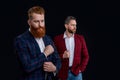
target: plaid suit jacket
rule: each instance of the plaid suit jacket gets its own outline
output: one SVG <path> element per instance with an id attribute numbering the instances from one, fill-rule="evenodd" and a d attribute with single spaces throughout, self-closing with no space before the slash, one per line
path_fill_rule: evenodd
<path id="1" fill-rule="evenodd" d="M 58 72 L 61 66 L 61 63 L 60 58 L 56 49 L 54 45 L 52 40 L 46 35 L 43 37 L 43 39 L 45 46 L 50 45 L 52 45 L 54 49 L 54 52 L 46 58 L 46 56 L 41 52 L 37 43 L 33 36 L 29 31 L 28 29 L 26 32 L 22 34 L 15 38 L 14 44 L 15 52 L 17 56 L 18 62 L 19 60 L 21 71 L 22 69 L 23 74 L 21 78 L 21 80 L 45 80 L 45 71 L 43 71 L 43 63 L 47 61 L 51 61 L 56 67 L 57 68 L 57 72 Z M 53 73 L 48 73 L 48 77 L 54 76 L 53 75 Z"/>

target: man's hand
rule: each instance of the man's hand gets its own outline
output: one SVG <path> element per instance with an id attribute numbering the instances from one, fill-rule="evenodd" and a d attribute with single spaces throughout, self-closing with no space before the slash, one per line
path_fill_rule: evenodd
<path id="1" fill-rule="evenodd" d="M 70 57 L 70 53 L 67 49 L 65 52 L 64 50 L 63 58 L 69 58 Z"/>
<path id="2" fill-rule="evenodd" d="M 55 72 L 56 70 L 56 66 L 51 62 L 44 62 L 43 67 L 44 71 L 51 72 Z"/>
<path id="3" fill-rule="evenodd" d="M 81 70 L 79 70 L 79 73 L 81 73 Z"/>
<path id="4" fill-rule="evenodd" d="M 48 56 L 54 52 L 54 48 L 50 45 L 49 45 L 45 47 L 44 52 L 46 56 Z"/>

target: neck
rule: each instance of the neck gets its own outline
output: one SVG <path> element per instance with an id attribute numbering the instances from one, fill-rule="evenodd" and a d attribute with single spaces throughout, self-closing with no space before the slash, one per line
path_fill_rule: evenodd
<path id="1" fill-rule="evenodd" d="M 69 37 L 73 36 L 73 33 L 69 33 L 67 30 L 66 33 L 67 37 Z"/>

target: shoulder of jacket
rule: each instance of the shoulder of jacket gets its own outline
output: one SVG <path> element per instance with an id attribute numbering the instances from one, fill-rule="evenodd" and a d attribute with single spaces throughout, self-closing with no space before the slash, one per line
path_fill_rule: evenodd
<path id="1" fill-rule="evenodd" d="M 30 35 L 29 34 L 27 31 L 17 36 L 16 39 L 28 39 L 26 38 Z"/>
<path id="2" fill-rule="evenodd" d="M 81 34 L 76 34 L 74 35 L 80 38 L 81 38 L 85 37 Z"/>
<path id="3" fill-rule="evenodd" d="M 57 35 L 53 38 L 55 39 L 59 39 L 64 36 L 62 35 L 64 34 L 61 34 Z"/>

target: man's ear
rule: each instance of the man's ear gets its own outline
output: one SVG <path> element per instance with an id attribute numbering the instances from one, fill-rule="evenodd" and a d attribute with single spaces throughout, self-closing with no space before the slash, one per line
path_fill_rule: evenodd
<path id="1" fill-rule="evenodd" d="M 28 18 L 28 21 L 27 21 L 30 26 L 30 20 Z"/>
<path id="2" fill-rule="evenodd" d="M 69 25 L 65 24 L 64 25 L 67 30 L 67 26 Z"/>

